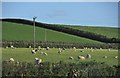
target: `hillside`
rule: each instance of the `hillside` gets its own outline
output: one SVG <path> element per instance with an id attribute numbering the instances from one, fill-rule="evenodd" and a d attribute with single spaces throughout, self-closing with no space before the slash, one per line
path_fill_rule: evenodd
<path id="1" fill-rule="evenodd" d="M 120 38 L 118 36 L 118 32 L 120 29 L 120 28 L 106 27 L 102 27 L 88 26 L 82 26 L 68 25 L 62 25 L 58 24 L 54 24 L 52 25 L 58 26 L 70 28 L 79 30 L 92 33 L 101 35 L 105 36 L 109 38 Z"/>
<path id="2" fill-rule="evenodd" d="M 81 30 L 74 28 L 69 27 L 65 25 L 61 25 L 63 26 L 54 24 L 49 24 L 38 22 L 36 22 L 36 26 L 39 27 L 40 27 L 53 30 L 56 31 L 66 33 L 71 35 L 75 35 L 76 36 L 85 38 L 94 40 L 107 43 L 119 43 L 120 41 L 120 39 L 116 38 L 111 37 L 113 38 L 111 38 L 105 35 L 100 34 L 96 33 L 90 32 L 90 29 L 89 31 Z M 31 25 L 32 26 L 33 25 L 33 21 L 24 19 L 14 19 L 10 18 L 8 19 L 1 19 L 2 21 L 7 22 L 11 22 L 15 23 L 24 24 Z M 110 31 L 109 33 L 111 33 Z M 102 28 L 101 29 L 102 31 Z"/>
<path id="3" fill-rule="evenodd" d="M 8 22 L 3 22 L 2 25 L 3 25 L 2 30 L 3 30 L 2 35 L 3 35 L 2 39 L 5 40 L 33 40 L 33 27 L 29 25 L 21 24 L 14 23 Z M 46 30 L 46 41 L 62 42 L 70 42 L 84 44 L 101 44 L 103 43 L 93 40 L 91 40 L 89 39 L 76 36 L 67 34 L 65 33 L 55 31 L 47 29 Z M 45 41 L 45 28 L 37 27 L 36 28 L 36 40 L 41 41 Z"/>
<path id="4" fill-rule="evenodd" d="M 68 26 L 71 28 L 77 29 L 89 32 L 95 33 L 106 36 L 106 37 L 111 38 L 118 38 L 118 28 L 104 27 L 98 27 L 84 26 Z"/>

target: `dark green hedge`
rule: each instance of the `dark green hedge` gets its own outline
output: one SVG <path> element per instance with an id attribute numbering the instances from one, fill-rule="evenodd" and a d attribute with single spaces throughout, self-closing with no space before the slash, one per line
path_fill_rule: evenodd
<path id="1" fill-rule="evenodd" d="M 94 61 L 88 62 L 82 62 L 75 64 L 77 63 L 67 63 L 67 64 L 61 61 L 57 63 L 53 63 L 45 62 L 42 63 L 37 65 L 32 63 L 22 62 L 18 62 L 20 63 L 15 62 L 3 61 L 2 71 L 2 75 L 3 77 L 8 76 L 6 77 L 13 76 L 17 78 L 17 76 L 21 77 L 23 76 L 35 78 L 41 78 L 39 77 L 48 78 L 93 78 L 94 76 L 98 78 L 99 77 L 104 78 L 108 77 L 107 78 L 111 77 L 109 78 L 113 77 L 117 78 L 117 77 L 119 74 L 118 70 L 118 66 L 110 66 L 104 63 L 99 63 Z"/>
<path id="2" fill-rule="evenodd" d="M 36 47 L 41 46 L 41 47 L 45 47 L 49 46 L 50 48 L 54 47 L 59 48 L 64 48 L 62 47 L 67 48 L 75 47 L 78 48 L 82 48 L 86 47 L 91 48 L 91 47 L 94 48 L 104 48 L 102 49 L 107 48 L 111 48 L 118 49 L 118 44 L 93 44 L 95 43 L 91 44 L 84 44 L 76 43 L 62 42 L 55 42 L 45 41 L 47 42 L 41 41 L 36 41 L 36 45 L 35 43 Z M 3 40 L 2 43 L 2 47 L 4 47 L 8 46 L 8 47 L 12 45 L 16 47 L 21 48 L 23 47 L 26 48 L 30 46 L 33 46 L 33 41 L 9 41 Z"/>

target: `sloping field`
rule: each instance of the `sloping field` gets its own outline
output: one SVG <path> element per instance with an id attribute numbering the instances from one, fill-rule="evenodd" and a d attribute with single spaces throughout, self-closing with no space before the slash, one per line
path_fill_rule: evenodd
<path id="1" fill-rule="evenodd" d="M 2 28 L 3 32 L 2 30 L 2 37 L 3 35 L 2 39 L 5 40 L 33 40 L 33 27 L 29 25 L 21 24 L 7 22 L 3 22 L 2 25 L 3 25 Z M 84 44 L 103 44 L 100 42 L 96 41 L 85 38 L 80 37 L 72 35 L 67 34 L 60 32 L 55 31 L 47 29 L 46 30 L 46 41 L 62 42 L 72 42 Z M 40 27 L 36 27 L 36 40 L 41 41 L 45 41 L 45 29 Z"/>
<path id="2" fill-rule="evenodd" d="M 85 26 L 64 26 L 67 27 L 80 30 L 94 33 L 99 34 L 105 36 L 109 38 L 118 38 L 118 31 L 119 29 L 118 28 L 106 27 L 99 27 Z"/>
<path id="3" fill-rule="evenodd" d="M 89 39 L 98 41 L 108 43 L 119 43 L 120 41 L 120 39 L 118 39 L 118 30 L 117 28 L 105 27 L 91 27 L 90 25 L 90 28 L 86 26 L 80 26 L 68 25 L 54 24 L 50 24 L 38 22 L 36 22 L 36 25 L 37 27 L 46 28 L 50 30 L 54 30 L 54 31 L 66 33 L 70 35 L 78 36 L 80 37 Z M 11 19 L 0 19 L 5 22 L 10 22 L 19 24 L 32 25 L 33 25 L 33 22 L 31 20 L 21 19 L 13 19 L 9 18 Z M 83 28 L 78 28 L 81 27 Z"/>

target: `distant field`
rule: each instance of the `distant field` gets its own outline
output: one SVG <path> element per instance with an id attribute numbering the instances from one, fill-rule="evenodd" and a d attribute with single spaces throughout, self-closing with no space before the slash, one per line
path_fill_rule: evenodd
<path id="1" fill-rule="evenodd" d="M 5 40 L 33 40 L 33 27 L 29 25 L 20 24 L 7 22 L 3 22 L 2 25 L 3 23 L 2 30 L 3 28 L 2 37 L 3 35 L 2 39 Z M 69 42 L 85 44 L 103 44 L 103 43 L 96 41 L 85 38 L 80 37 L 72 35 L 67 34 L 60 32 L 55 31 L 47 29 L 46 30 L 46 41 L 51 41 L 58 42 L 62 41 L 60 42 Z M 40 27 L 36 27 L 36 40 L 41 41 L 45 41 L 45 29 Z"/>
<path id="2" fill-rule="evenodd" d="M 111 50 L 110 53 L 107 49 L 103 49 L 101 50 L 97 49 L 92 52 L 91 51 L 90 49 L 77 49 L 76 51 L 72 49 L 68 49 L 64 50 L 61 54 L 58 54 L 58 48 L 50 48 L 50 50 L 43 50 L 43 49 L 37 53 L 36 54 L 32 54 L 31 51 L 31 49 L 27 48 L 20 48 L 12 49 L 8 48 L 8 49 L 3 48 L 2 51 L 2 60 L 9 60 L 10 57 L 11 59 L 11 57 L 15 59 L 15 61 L 23 61 L 30 62 L 34 63 L 34 58 L 41 58 L 44 62 L 48 61 L 46 62 L 59 62 L 60 60 L 68 63 L 69 62 L 73 62 L 78 63 L 80 62 L 91 61 L 95 60 L 99 62 L 104 62 L 110 65 L 117 65 L 118 63 L 118 59 L 113 58 L 118 55 L 118 50 Z M 80 55 L 82 55 L 86 57 L 87 54 L 91 54 L 92 58 L 90 59 L 81 60 L 77 58 Z M 40 54 L 40 52 L 45 52 L 49 54 L 45 56 L 46 55 Z M 71 60 L 69 59 L 70 55 L 71 56 L 75 59 Z M 103 58 L 103 56 L 107 56 L 109 58 Z M 83 51 L 85 52 L 80 52 Z"/>
<path id="3" fill-rule="evenodd" d="M 84 26 L 66 26 L 74 29 L 78 29 L 84 31 L 95 33 L 106 36 L 106 37 L 111 38 L 118 38 L 118 28 L 104 27 L 98 27 Z"/>

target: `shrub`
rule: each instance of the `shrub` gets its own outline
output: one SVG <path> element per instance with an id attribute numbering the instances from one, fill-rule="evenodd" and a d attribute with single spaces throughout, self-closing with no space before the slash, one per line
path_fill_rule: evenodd
<path id="1" fill-rule="evenodd" d="M 99 63 L 94 61 L 88 62 L 72 63 L 66 63 L 61 61 L 57 63 L 54 63 L 44 62 L 37 65 L 33 64 L 34 63 L 21 62 L 18 64 L 15 62 L 10 63 L 9 61 L 3 61 L 2 73 L 3 77 L 12 76 L 16 77 L 21 76 L 19 77 L 27 76 L 31 76 L 32 78 L 45 77 L 53 78 L 56 77 L 61 78 L 68 77 L 68 78 L 76 76 L 74 77 L 79 78 L 86 78 L 95 76 L 106 77 L 116 77 L 119 73 L 117 72 L 118 66 L 110 66 L 104 63 Z"/>

